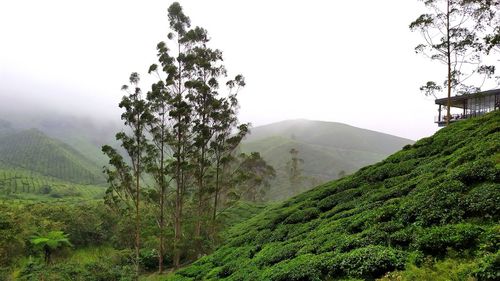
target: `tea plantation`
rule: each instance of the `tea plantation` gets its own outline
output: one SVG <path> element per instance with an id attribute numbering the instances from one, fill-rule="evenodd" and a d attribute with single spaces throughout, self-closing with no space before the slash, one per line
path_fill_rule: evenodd
<path id="1" fill-rule="evenodd" d="M 434 136 L 422 139 L 413 145 L 408 146 L 379 163 L 364 168 L 352 175 L 317 187 L 267 210 L 229 230 L 227 240 L 217 251 L 178 271 L 166 280 L 346 280 L 359 279 L 370 280 L 381 278 L 388 280 L 437 280 L 432 276 L 440 276 L 441 280 L 500 280 L 500 112 L 496 111 L 483 117 L 455 123 L 437 132 Z"/>

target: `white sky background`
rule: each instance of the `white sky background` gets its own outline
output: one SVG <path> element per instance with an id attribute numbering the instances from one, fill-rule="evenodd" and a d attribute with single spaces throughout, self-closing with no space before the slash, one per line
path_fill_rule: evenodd
<path id="1" fill-rule="evenodd" d="M 422 41 L 420 35 L 409 30 L 408 26 L 423 10 L 421 2 L 415 0 L 301 1 L 251 1 L 185 0 L 180 2 L 193 25 L 205 27 L 212 38 L 212 46 L 224 51 L 225 63 L 231 75 L 242 73 L 246 78 L 247 86 L 240 94 L 240 120 L 257 126 L 282 120 L 302 118 L 315 120 L 334 121 L 414 139 L 430 135 L 438 129 L 432 121 L 438 110 L 432 99 L 420 93 L 418 87 L 428 80 L 444 80 L 446 67 L 414 53 L 414 47 Z M 0 8 L 0 103 L 10 103 L 15 110 L 41 105 L 62 111 L 117 118 L 119 111 L 116 105 L 123 94 L 120 90 L 131 72 L 136 71 L 146 78 L 149 65 L 156 62 L 156 44 L 165 39 L 168 31 L 167 10 L 172 1 L 15 1 L 1 0 Z"/>

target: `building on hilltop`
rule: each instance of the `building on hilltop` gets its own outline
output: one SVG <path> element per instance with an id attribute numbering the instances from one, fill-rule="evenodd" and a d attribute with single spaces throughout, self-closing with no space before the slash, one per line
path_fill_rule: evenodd
<path id="1" fill-rule="evenodd" d="M 456 108 L 451 113 L 450 123 L 471 118 L 473 117 L 480 116 L 500 108 L 500 89 L 496 89 L 487 91 L 450 97 L 450 101 L 451 109 Z M 441 127 L 446 125 L 447 118 L 446 109 L 448 98 L 435 99 L 435 104 L 439 105 L 439 114 L 435 118 L 435 122 Z"/>

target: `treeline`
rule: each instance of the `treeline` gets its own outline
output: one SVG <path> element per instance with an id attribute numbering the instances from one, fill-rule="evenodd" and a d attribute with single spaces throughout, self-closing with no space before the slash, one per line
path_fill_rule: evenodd
<path id="1" fill-rule="evenodd" d="M 134 225 L 135 270 L 137 279 L 140 271 L 141 227 L 143 213 L 151 211 L 155 214 L 159 273 L 163 271 L 166 253 L 172 253 L 172 266 L 177 269 L 182 263 L 196 259 L 209 251 L 215 245 L 218 238 L 219 224 L 218 216 L 236 201 L 243 199 L 258 201 L 262 198 L 271 178 L 275 176 L 275 170 L 263 160 L 259 153 L 244 154 L 238 153 L 239 144 L 249 131 L 249 124 L 240 124 L 237 119 L 238 101 L 237 96 L 240 89 L 246 85 L 242 74 L 224 82 L 228 74 L 222 62 L 222 51 L 208 47 L 210 40 L 206 30 L 200 27 L 191 27 L 190 21 L 178 3 L 173 3 L 167 10 L 171 31 L 166 42 L 160 42 L 157 46 L 159 64 L 150 65 L 149 73 L 158 79 L 146 93 L 139 86 L 139 74 L 132 73 L 128 84 L 121 87 L 126 93 L 119 105 L 124 111 L 121 117 L 128 129 L 115 135 L 125 153 L 121 154 L 110 146 L 104 146 L 102 150 L 109 158 L 110 166 L 105 168 L 109 188 L 105 196 L 106 203 L 126 219 L 133 218 Z"/>

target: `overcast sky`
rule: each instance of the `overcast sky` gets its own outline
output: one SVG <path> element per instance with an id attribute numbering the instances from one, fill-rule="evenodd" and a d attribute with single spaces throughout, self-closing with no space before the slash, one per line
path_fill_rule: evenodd
<path id="1" fill-rule="evenodd" d="M 419 34 L 410 32 L 407 25 L 420 14 L 422 3 L 415 0 L 301 1 L 213 0 L 179 1 L 193 24 L 206 28 L 212 38 L 212 46 L 223 50 L 226 66 L 232 75 L 242 73 L 246 78 L 247 86 L 240 95 L 240 120 L 257 126 L 282 120 L 303 118 L 315 120 L 334 121 L 414 139 L 430 135 L 438 129 L 432 121 L 437 112 L 433 99 L 423 96 L 417 88 L 426 81 L 444 77 L 445 67 L 416 54 L 413 49 L 421 40 Z M 27 110 L 30 105 L 47 107 L 56 110 L 116 118 L 118 110 L 115 106 L 121 97 L 120 86 L 126 82 L 130 72 L 136 71 L 146 77 L 149 65 L 156 62 L 156 44 L 165 39 L 168 31 L 167 10 L 172 1 L 51 1 L 18 1 L 0 1 L 0 103 L 16 110 Z"/>

